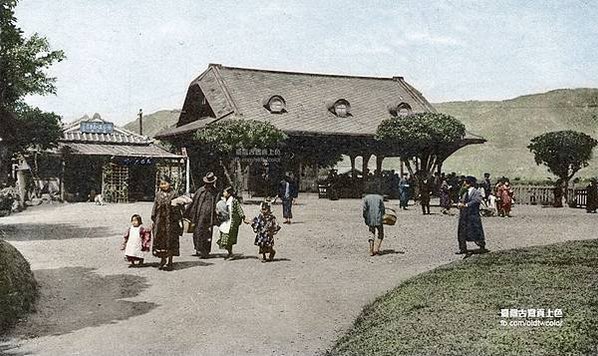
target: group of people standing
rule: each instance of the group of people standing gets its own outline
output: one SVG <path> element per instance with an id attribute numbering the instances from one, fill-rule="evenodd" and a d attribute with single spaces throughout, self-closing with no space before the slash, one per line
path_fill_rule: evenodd
<path id="1" fill-rule="evenodd" d="M 149 229 L 142 226 L 142 218 L 137 213 L 131 217 L 131 226 L 126 231 L 121 249 L 125 251 L 125 256 L 132 266 L 138 266 L 144 263 L 144 258 L 150 250 L 154 256 L 160 258 L 159 269 L 168 270 L 173 269 L 173 256 L 180 256 L 179 238 L 183 233 L 184 224 L 182 220 L 187 220 L 190 227 L 187 232 L 192 232 L 195 255 L 201 258 L 208 258 L 211 252 L 214 227 L 218 227 L 219 235 L 217 245 L 228 252 L 224 259 L 233 258 L 233 247 L 237 242 L 240 226 L 244 223 L 250 225 L 255 235 L 254 244 L 259 247 L 259 252 L 262 256 L 262 262 L 272 261 L 276 253 L 274 249 L 274 237 L 281 228 L 272 212 L 271 203 L 267 201 L 261 203 L 259 214 L 251 220 L 248 220 L 233 188 L 228 186 L 221 192 L 216 188 L 217 177 L 210 171 L 203 178 L 203 186 L 196 191 L 192 199 L 185 196 L 177 196 L 168 177 L 161 177 L 151 214 L 152 225 Z M 292 217 L 292 206 L 297 194 L 296 184 L 286 176 L 280 183 L 279 194 L 283 207 L 284 223 L 290 224 Z"/>

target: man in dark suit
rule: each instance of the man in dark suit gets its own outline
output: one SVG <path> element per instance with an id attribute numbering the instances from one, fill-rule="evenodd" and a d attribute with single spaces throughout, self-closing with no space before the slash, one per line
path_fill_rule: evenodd
<path id="1" fill-rule="evenodd" d="M 476 188 L 476 177 L 469 176 L 464 179 L 463 188 L 466 190 L 457 206 L 460 210 L 458 226 L 458 240 L 459 250 L 456 254 L 470 254 L 467 249 L 467 241 L 474 241 L 480 248 L 480 252 L 484 253 L 488 251 L 485 246 L 485 237 L 480 215 L 480 204 L 483 199 L 480 192 Z"/>
<path id="2" fill-rule="evenodd" d="M 281 199 L 283 208 L 283 216 L 285 220 L 283 223 L 287 224 L 291 224 L 292 214 L 292 205 L 295 199 L 298 195 L 298 189 L 296 184 L 287 174 L 279 184 L 278 191 L 278 197 Z"/>

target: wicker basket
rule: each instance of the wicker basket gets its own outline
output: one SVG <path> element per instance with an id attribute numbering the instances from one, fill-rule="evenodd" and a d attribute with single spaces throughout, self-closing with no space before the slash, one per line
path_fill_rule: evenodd
<path id="1" fill-rule="evenodd" d="M 389 208 L 385 208 L 385 213 L 383 217 L 383 224 L 386 225 L 395 225 L 395 224 L 397 220 L 396 211 L 393 209 Z"/>

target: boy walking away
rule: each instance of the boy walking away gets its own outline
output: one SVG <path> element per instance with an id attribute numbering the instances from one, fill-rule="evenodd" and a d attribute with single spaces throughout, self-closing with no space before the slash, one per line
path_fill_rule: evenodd
<path id="1" fill-rule="evenodd" d="M 370 257 L 379 253 L 382 241 L 384 237 L 383 224 L 383 217 L 385 212 L 385 208 L 382 196 L 374 189 L 370 186 L 368 190 L 368 194 L 363 198 L 363 216 L 365 224 L 367 225 L 371 234 L 368 240 Z"/>
<path id="2" fill-rule="evenodd" d="M 432 187 L 429 180 L 427 179 L 423 179 L 425 180 L 421 181 L 420 188 L 420 203 L 422 210 L 422 214 L 425 215 L 429 215 L 430 213 L 430 205 L 431 193 Z"/>
<path id="3" fill-rule="evenodd" d="M 261 205 L 261 211 L 259 215 L 253 219 L 251 226 L 256 234 L 254 244 L 259 247 L 259 253 L 263 256 L 262 262 L 273 261 L 276 252 L 273 247 L 274 243 L 274 236 L 282 228 L 278 224 L 275 217 L 272 213 L 270 204 L 264 201 Z M 266 259 L 266 254 L 269 254 L 268 259 Z"/>

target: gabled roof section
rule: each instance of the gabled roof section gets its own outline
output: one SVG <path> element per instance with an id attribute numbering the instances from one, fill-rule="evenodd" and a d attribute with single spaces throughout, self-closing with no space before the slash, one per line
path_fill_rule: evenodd
<path id="1" fill-rule="evenodd" d="M 81 142 L 96 143 L 119 144 L 127 144 L 148 145 L 154 142 L 146 136 L 139 135 L 118 126 L 114 125 L 112 133 L 90 133 L 80 132 L 82 122 L 111 123 L 94 114 L 94 118 L 90 118 L 86 116 L 71 123 L 65 124 L 63 127 L 63 138 L 59 141 L 64 142 Z"/>
<path id="2" fill-rule="evenodd" d="M 191 83 L 185 106 L 201 100 L 198 95 L 196 99 L 190 96 L 191 88 L 198 85 L 205 97 L 215 116 L 213 121 L 220 119 L 250 119 L 269 122 L 287 133 L 326 135 L 373 135 L 381 121 L 391 117 L 388 106 L 406 102 L 414 112 L 435 112 L 434 107 L 415 89 L 401 77 L 386 78 L 290 72 L 230 67 L 214 64 L 210 64 L 207 70 Z M 163 131 L 156 137 L 174 136 L 190 132 L 210 123 L 203 115 L 193 114 L 190 109 L 179 121 L 177 128 Z M 281 96 L 286 103 L 285 112 L 273 114 L 263 106 L 264 97 Z M 350 105 L 352 114 L 345 117 L 338 117 L 328 109 L 327 104 L 335 102 L 340 99 L 345 99 Z M 201 124 L 194 122 L 201 119 Z"/>

